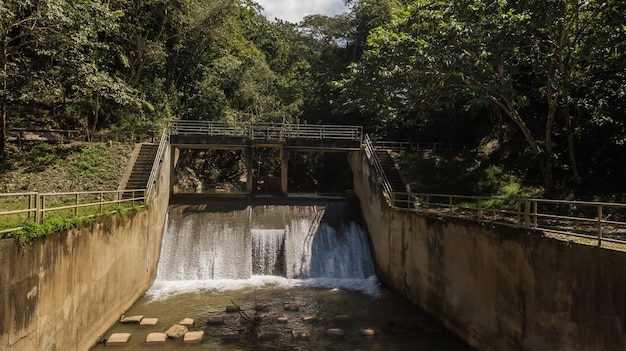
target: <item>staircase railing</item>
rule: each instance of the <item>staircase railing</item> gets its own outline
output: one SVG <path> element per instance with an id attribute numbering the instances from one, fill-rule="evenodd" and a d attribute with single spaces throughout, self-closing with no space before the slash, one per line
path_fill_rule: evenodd
<path id="1" fill-rule="evenodd" d="M 395 200 L 394 198 L 395 194 L 391 185 L 388 179 L 381 163 L 376 153 L 375 147 L 370 138 L 368 134 L 364 134 L 364 139 L 363 146 L 367 156 L 371 161 L 377 176 L 380 181 L 384 194 L 389 202 L 389 206 L 395 207 Z"/>
<path id="2" fill-rule="evenodd" d="M 145 198 L 148 199 L 150 195 L 151 191 L 153 187 L 158 169 L 161 162 L 162 156 L 166 146 L 169 142 L 169 129 L 164 127 L 161 137 L 155 158 L 152 167 L 149 179 L 146 188 Z"/>

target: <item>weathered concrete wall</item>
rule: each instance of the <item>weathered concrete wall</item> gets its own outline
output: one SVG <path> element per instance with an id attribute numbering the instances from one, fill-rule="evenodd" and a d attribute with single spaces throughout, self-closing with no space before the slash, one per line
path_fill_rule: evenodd
<path id="1" fill-rule="evenodd" d="M 354 174 L 354 186 L 367 222 L 379 277 L 392 288 L 429 313 L 472 346 L 480 350 L 626 350 L 626 253 L 546 238 L 537 233 L 487 225 L 459 219 L 442 219 L 406 212 L 391 210 L 386 204 L 365 156 L 356 152 L 349 157 Z"/>
<path id="2" fill-rule="evenodd" d="M 37 239 L 35 243 L 20 247 L 15 240 L 0 240 L 0 350 L 88 350 L 134 301 L 142 295 L 153 281 L 160 252 L 161 240 L 169 197 L 169 152 L 164 153 L 163 166 L 153 189 L 150 209 L 122 217 L 109 217 L 97 222 Z"/>

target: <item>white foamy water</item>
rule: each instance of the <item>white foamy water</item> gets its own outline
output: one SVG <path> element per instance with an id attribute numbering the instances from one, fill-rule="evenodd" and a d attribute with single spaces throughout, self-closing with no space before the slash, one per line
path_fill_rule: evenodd
<path id="1" fill-rule="evenodd" d="M 276 288 L 294 288 L 298 287 L 311 288 L 330 288 L 340 290 L 360 291 L 374 297 L 379 297 L 383 296 L 385 292 L 381 287 L 379 280 L 374 276 L 364 279 L 345 279 L 323 278 L 299 279 L 291 279 L 275 276 L 260 276 L 256 275 L 246 279 L 227 279 L 205 280 L 167 281 L 156 280 L 151 287 L 145 294 L 153 300 L 163 300 L 176 295 L 203 291 L 222 292 L 237 291 L 243 289 Z"/>
<path id="2" fill-rule="evenodd" d="M 321 205 L 240 205 L 208 210 L 203 206 L 179 206 L 171 208 L 168 215 L 156 280 L 146 294 L 155 299 L 162 299 L 172 295 L 204 290 L 225 291 L 247 288 L 289 287 L 330 288 L 361 291 L 375 297 L 382 294 L 378 280 L 374 275 L 374 269 L 365 229 L 359 218 L 358 213 L 348 201 L 330 201 Z"/>

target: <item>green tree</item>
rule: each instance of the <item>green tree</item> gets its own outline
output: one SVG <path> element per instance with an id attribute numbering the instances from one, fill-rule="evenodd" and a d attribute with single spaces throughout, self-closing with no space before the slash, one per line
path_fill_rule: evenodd
<path id="1" fill-rule="evenodd" d="M 353 65 L 351 74 L 342 84 L 347 102 L 360 110 L 380 116 L 382 122 L 419 118 L 433 111 L 449 109 L 461 103 L 470 108 L 496 107 L 515 124 L 526 140 L 528 150 L 539 160 L 545 190 L 551 191 L 554 185 L 553 172 L 556 118 L 561 113 L 570 140 L 568 144 L 572 172 L 577 176 L 573 139 L 574 128 L 569 108 L 572 87 L 587 82 L 589 78 L 589 68 L 600 62 L 605 62 L 607 57 L 587 55 L 606 51 L 609 46 L 599 51 L 596 38 L 605 30 L 606 3 L 566 1 L 545 2 L 531 1 L 512 3 L 501 1 L 463 1 L 439 2 L 423 0 L 398 9 L 390 22 L 372 31 L 368 39 L 368 48 L 360 61 Z M 611 20 L 613 32 L 618 24 Z"/>

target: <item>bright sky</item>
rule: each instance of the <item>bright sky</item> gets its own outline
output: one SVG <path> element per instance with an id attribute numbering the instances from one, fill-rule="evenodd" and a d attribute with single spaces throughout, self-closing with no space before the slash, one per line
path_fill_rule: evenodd
<path id="1" fill-rule="evenodd" d="M 348 11 L 344 4 L 343 0 L 256 0 L 264 9 L 263 13 L 268 20 L 272 21 L 276 18 L 294 23 L 299 23 L 306 15 L 319 14 L 330 16 L 334 16 Z"/>

